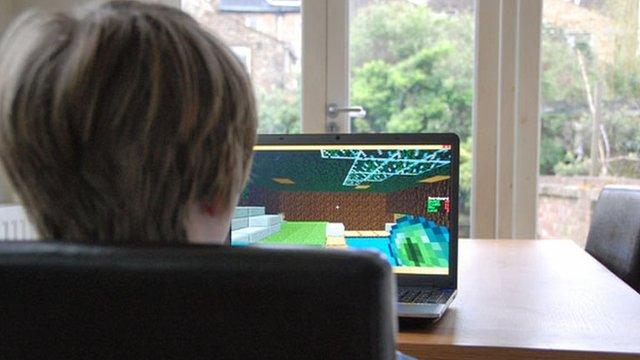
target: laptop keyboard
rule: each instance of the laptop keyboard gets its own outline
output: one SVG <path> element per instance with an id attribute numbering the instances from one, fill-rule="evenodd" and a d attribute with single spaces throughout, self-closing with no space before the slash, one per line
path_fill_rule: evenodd
<path id="1" fill-rule="evenodd" d="M 433 289 L 402 287 L 398 288 L 398 302 L 402 303 L 427 304 L 445 304 L 451 296 L 452 290 Z"/>

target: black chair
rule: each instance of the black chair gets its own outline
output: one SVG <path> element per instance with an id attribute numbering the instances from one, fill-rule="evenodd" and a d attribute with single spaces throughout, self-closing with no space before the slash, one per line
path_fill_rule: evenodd
<path id="1" fill-rule="evenodd" d="M 43 242 L 7 243 L 0 243 L 0 358 L 10 358 L 221 359 L 389 359 L 395 358 L 395 280 L 388 264 L 375 253 L 345 251 L 215 247 L 205 246 L 149 247 L 95 246 L 76 244 Z"/>
<path id="2" fill-rule="evenodd" d="M 598 198 L 592 218 L 585 250 L 638 292 L 640 292 L 640 187 L 606 186 Z"/>

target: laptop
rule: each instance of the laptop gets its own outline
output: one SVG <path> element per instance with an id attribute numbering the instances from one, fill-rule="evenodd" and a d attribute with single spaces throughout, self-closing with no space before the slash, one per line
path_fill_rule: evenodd
<path id="1" fill-rule="evenodd" d="M 457 273 L 459 138 L 453 134 L 310 134 L 306 135 L 261 135 L 255 148 L 251 175 L 233 215 L 231 230 L 231 244 L 235 246 L 260 245 L 301 245 L 325 248 L 361 251 L 377 251 L 390 263 L 397 277 L 397 312 L 400 317 L 439 319 L 456 296 Z"/>

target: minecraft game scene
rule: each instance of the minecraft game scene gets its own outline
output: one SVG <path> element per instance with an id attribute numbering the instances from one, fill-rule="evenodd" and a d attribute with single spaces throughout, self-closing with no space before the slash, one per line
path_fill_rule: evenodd
<path id="1" fill-rule="evenodd" d="M 242 194 L 232 220 L 232 245 L 272 244 L 303 245 L 332 248 L 377 250 L 390 262 L 396 273 L 447 275 L 449 265 L 449 245 L 451 148 L 447 145 L 308 145 L 260 145 L 255 148 L 252 172 L 249 182 Z"/>

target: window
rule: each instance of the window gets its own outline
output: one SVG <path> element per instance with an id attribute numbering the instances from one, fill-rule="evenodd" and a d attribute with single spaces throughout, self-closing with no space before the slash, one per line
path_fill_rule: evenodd
<path id="1" fill-rule="evenodd" d="M 639 0 L 579 1 L 545 0 L 543 17 L 542 56 L 542 122 L 540 156 L 540 174 L 538 194 L 539 210 L 537 232 L 540 238 L 570 238 L 584 247 L 590 222 L 593 205 L 602 187 L 608 184 L 640 184 L 640 33 Z"/>
<path id="2" fill-rule="evenodd" d="M 302 34 L 300 1 L 277 1 L 257 0 L 251 1 L 229 0 L 182 0 L 182 8 L 208 29 L 222 38 L 231 48 L 244 64 L 252 79 L 257 97 L 259 113 L 259 133 L 300 133 L 301 63 Z"/>
<path id="3" fill-rule="evenodd" d="M 260 133 L 329 132 L 457 132 L 461 138 L 460 236 L 533 238 L 536 234 L 536 206 L 539 111 L 538 107 L 540 32 L 543 0 L 313 0 L 309 1 L 275 0 L 183 0 L 183 8 L 220 36 L 231 46 L 249 48 L 251 75 L 257 90 L 260 110 Z M 329 116 L 330 105 L 340 108 L 361 106 L 365 111 Z M 592 6 L 603 1 L 582 1 L 577 6 L 573 1 L 549 0 L 576 7 Z M 589 40 L 582 33 L 566 35 L 578 44 Z"/>

